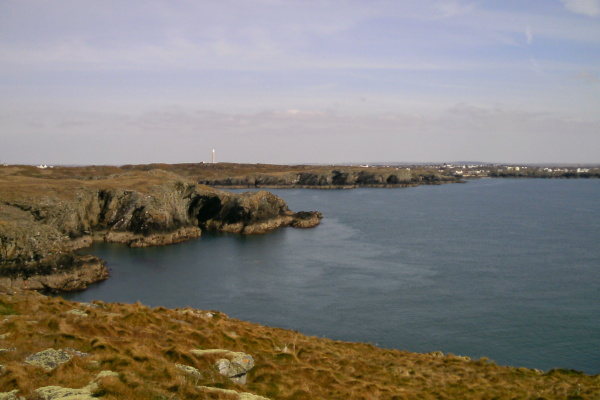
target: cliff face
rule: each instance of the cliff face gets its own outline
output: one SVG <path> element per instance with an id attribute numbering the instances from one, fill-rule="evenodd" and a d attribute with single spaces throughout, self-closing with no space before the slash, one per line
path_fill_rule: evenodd
<path id="1" fill-rule="evenodd" d="M 344 188 L 367 187 L 405 187 L 423 184 L 436 184 L 459 181 L 456 177 L 442 175 L 438 173 L 414 173 L 406 169 L 389 168 L 367 169 L 355 167 L 347 167 L 338 169 L 307 171 L 301 171 L 282 173 L 255 173 L 239 176 L 200 179 L 200 183 L 213 186 L 222 187 L 290 187 L 313 188 Z"/>
<path id="2" fill-rule="evenodd" d="M 200 236 L 203 229 L 240 233 L 263 233 L 282 226 L 310 227 L 318 225 L 321 215 L 316 212 L 295 213 L 290 211 L 284 201 L 268 192 L 236 194 L 203 187 L 171 173 L 155 170 L 147 172 L 136 171 L 97 180 L 45 179 L 22 176 L 18 174 L 0 176 L 0 275 L 9 280 L 10 284 L 33 289 L 68 290 L 84 289 L 91 282 L 106 278 L 108 274 L 101 259 L 75 254 L 73 250 L 89 245 L 94 240 L 124 243 L 136 247 L 176 243 Z"/>

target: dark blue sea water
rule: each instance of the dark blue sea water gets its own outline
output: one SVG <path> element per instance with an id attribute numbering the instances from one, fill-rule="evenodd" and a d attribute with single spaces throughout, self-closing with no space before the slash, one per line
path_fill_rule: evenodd
<path id="1" fill-rule="evenodd" d="M 419 352 L 441 351 L 478 358 L 484 356 L 502 365 L 522 366 L 546 370 L 555 367 L 578 369 L 594 375 L 600 373 L 600 180 L 483 179 L 462 184 L 396 189 L 312 190 L 273 190 L 295 210 L 319 210 L 326 216 L 318 228 L 305 230 L 289 228 L 258 236 L 207 234 L 197 240 L 166 247 L 131 249 L 120 245 L 94 244 L 90 252 L 107 260 L 112 278 L 81 293 L 64 296 L 77 301 L 99 300 L 130 303 L 138 301 L 151 306 L 184 307 L 219 310 L 237 318 L 340 340 L 370 342 L 379 346 Z"/>

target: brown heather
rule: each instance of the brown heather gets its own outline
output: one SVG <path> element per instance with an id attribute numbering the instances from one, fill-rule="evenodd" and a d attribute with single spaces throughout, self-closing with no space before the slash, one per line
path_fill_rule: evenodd
<path id="1" fill-rule="evenodd" d="M 101 370 L 116 371 L 120 376 L 102 379 L 94 394 L 105 399 L 236 399 L 234 394 L 199 388 L 206 386 L 256 394 L 272 399 L 554 399 L 600 399 L 600 376 L 594 377 L 567 370 L 554 370 L 544 373 L 530 369 L 498 366 L 485 359 L 470 361 L 454 355 L 422 354 L 378 348 L 366 343 L 348 343 L 303 335 L 295 331 L 272 328 L 228 318 L 223 313 L 186 309 L 149 308 L 141 304 L 76 303 L 31 292 L 16 292 L 4 287 L 0 296 L 0 335 L 0 347 L 7 350 L 0 352 L 0 393 L 19 389 L 19 394 L 30 400 L 38 399 L 35 389 L 53 385 L 80 389 L 89 384 Z M 255 367 L 250 371 L 246 385 L 237 384 L 220 375 L 213 365 L 221 356 L 217 354 L 195 355 L 192 349 L 226 349 L 248 353 L 254 357 Z M 77 357 L 51 371 L 22 363 L 27 356 L 50 348 L 58 349 L 69 348 L 91 354 L 87 357 Z M 203 373 L 201 379 L 188 375 L 175 367 L 176 363 L 195 367 Z M 84 311 L 88 316 L 76 314 L 72 310 Z"/>

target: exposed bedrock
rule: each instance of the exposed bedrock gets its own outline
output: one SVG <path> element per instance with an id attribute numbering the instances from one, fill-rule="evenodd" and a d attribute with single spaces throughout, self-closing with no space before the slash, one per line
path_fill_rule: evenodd
<path id="1" fill-rule="evenodd" d="M 282 199 L 266 191 L 258 191 L 260 192 L 236 194 L 222 192 L 218 195 L 208 193 L 195 195 L 190 203 L 190 214 L 196 218 L 199 226 L 203 229 L 247 234 L 258 233 L 264 233 L 282 226 L 305 227 L 312 227 L 318 225 L 322 215 L 317 212 L 305 212 L 295 213 L 290 210 Z"/>
<path id="2" fill-rule="evenodd" d="M 319 224 L 321 216 L 318 212 L 292 212 L 282 199 L 268 192 L 244 193 L 240 194 L 221 191 L 202 186 L 170 173 L 154 170 L 147 172 L 136 171 L 108 178 L 89 181 L 23 178 L 6 181 L 0 180 L 0 275 L 16 286 L 32 289 L 65 290 L 81 290 L 92 282 L 106 278 L 108 274 L 103 262 L 95 257 L 78 255 L 73 250 L 91 245 L 93 240 L 124 243 L 136 247 L 172 244 L 200 236 L 203 229 L 246 234 L 263 233 L 284 226 L 310 228 Z"/>
<path id="3" fill-rule="evenodd" d="M 279 187 L 328 188 L 380 187 L 404 187 L 425 184 L 437 184 L 449 182 L 455 182 L 460 180 L 453 176 L 446 176 L 439 173 L 414 173 L 406 169 L 398 169 L 393 171 L 385 170 L 367 170 L 356 167 L 352 168 L 347 167 L 343 169 L 333 169 L 325 171 L 311 171 L 280 173 L 256 173 L 245 175 L 201 180 L 200 183 L 221 187 L 262 187 L 266 188 Z"/>

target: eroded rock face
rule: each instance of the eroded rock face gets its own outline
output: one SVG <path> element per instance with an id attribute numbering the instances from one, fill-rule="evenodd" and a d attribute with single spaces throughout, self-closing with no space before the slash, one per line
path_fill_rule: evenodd
<path id="1" fill-rule="evenodd" d="M 26 266 L 18 270 L 17 275 L 7 276 L 0 276 L 0 284 L 24 290 L 43 290 L 53 292 L 82 290 L 86 288 L 91 284 L 108 278 L 108 271 L 103 260 L 91 255 L 74 256 L 70 264 L 58 265 L 49 270 L 45 268 L 41 271 L 38 269 Z"/>
<path id="2" fill-rule="evenodd" d="M 312 227 L 319 224 L 321 216 L 318 212 L 293 213 L 281 198 L 267 192 L 236 194 L 203 187 L 174 174 L 158 170 L 145 172 L 135 171 L 108 178 L 87 181 L 31 178 L 0 177 L 0 282 L 6 285 L 26 289 L 61 291 L 83 289 L 93 282 L 107 278 L 108 272 L 103 262 L 96 257 L 76 255 L 73 250 L 89 245 L 94 240 L 123 243 L 136 247 L 172 244 L 200 236 L 203 229 L 249 234 L 266 232 L 283 226 Z"/>
<path id="3" fill-rule="evenodd" d="M 285 174 L 273 173 L 253 174 L 244 176 L 210 179 L 205 179 L 200 182 L 208 185 L 222 187 L 292 187 L 315 188 L 343 188 L 366 187 L 399 187 L 414 186 L 420 184 L 426 184 L 457 181 L 456 177 L 443 176 L 439 174 L 431 174 L 430 176 L 414 175 L 408 169 L 384 170 L 367 170 L 357 167 L 352 168 L 336 169 L 316 172 L 309 171 L 297 172 L 290 172 Z"/>
<path id="4" fill-rule="evenodd" d="M 282 199 L 266 191 L 237 194 L 222 192 L 217 196 L 204 194 L 194 197 L 190 205 L 190 213 L 197 218 L 199 226 L 204 229 L 247 234 L 264 233 L 283 226 L 312 227 L 318 225 L 322 216 L 317 212 L 307 212 L 295 213 L 290 210 Z"/>

